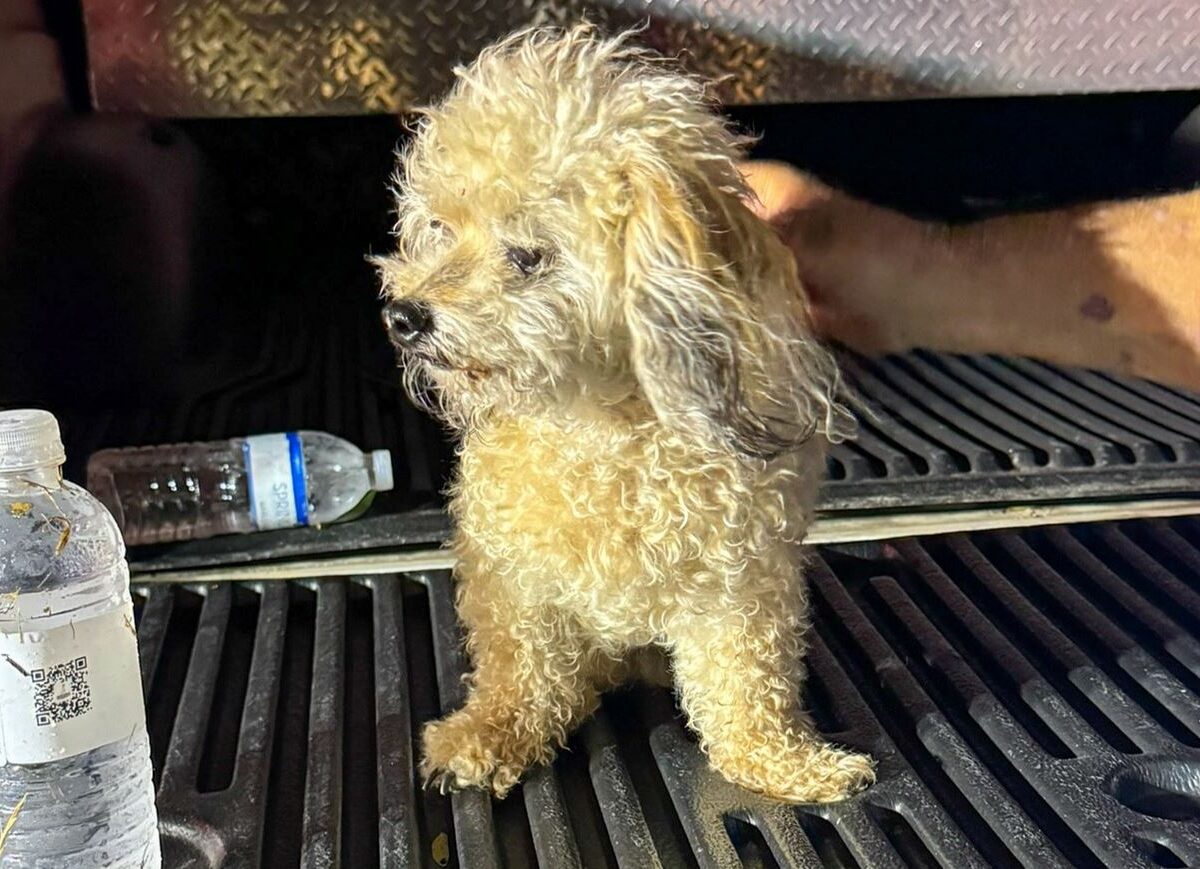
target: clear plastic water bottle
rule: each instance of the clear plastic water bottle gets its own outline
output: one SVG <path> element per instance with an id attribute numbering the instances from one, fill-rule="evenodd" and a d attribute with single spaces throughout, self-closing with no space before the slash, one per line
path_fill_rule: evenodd
<path id="1" fill-rule="evenodd" d="M 0 411 L 0 756 L 0 866 L 64 869 L 82 867 L 157 867 L 161 865 L 151 766 L 124 543 L 111 516 L 92 495 L 60 477 L 65 456 L 56 418 L 43 410 Z"/>
<path id="2" fill-rule="evenodd" d="M 366 454 L 345 440 L 323 432 L 303 431 L 252 436 L 224 441 L 103 450 L 91 455 L 87 468 L 88 487 L 114 514 L 128 544 L 139 545 L 308 525 L 322 525 L 354 518 L 364 512 L 375 492 L 388 491 L 394 486 L 390 452 L 381 449 Z"/>

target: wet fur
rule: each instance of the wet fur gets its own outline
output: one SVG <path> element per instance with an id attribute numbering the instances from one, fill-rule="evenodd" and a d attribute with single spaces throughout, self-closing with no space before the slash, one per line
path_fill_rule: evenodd
<path id="1" fill-rule="evenodd" d="M 827 439 L 845 433 L 849 419 L 836 401 L 837 373 L 829 354 L 812 338 L 792 255 L 746 207 L 747 190 L 736 166 L 743 144 L 710 108 L 704 85 L 629 43 L 582 28 L 522 32 L 483 53 L 443 103 L 425 112 L 397 174 L 397 252 L 377 260 L 386 298 L 420 300 L 433 310 L 434 333 L 418 347 L 403 349 L 406 383 L 415 398 L 461 433 L 461 464 L 452 491 L 459 607 L 474 668 L 465 707 L 425 729 L 423 774 L 450 786 L 483 786 L 503 796 L 531 764 L 544 763 L 597 705 L 599 693 L 627 677 L 629 652 L 651 645 L 666 649 L 685 712 L 715 768 L 740 785 L 789 801 L 837 800 L 872 779 L 870 759 L 830 746 L 816 733 L 800 708 L 807 602 L 799 544 L 812 513 Z M 529 275 L 514 266 L 508 250 L 537 250 L 542 260 Z"/>

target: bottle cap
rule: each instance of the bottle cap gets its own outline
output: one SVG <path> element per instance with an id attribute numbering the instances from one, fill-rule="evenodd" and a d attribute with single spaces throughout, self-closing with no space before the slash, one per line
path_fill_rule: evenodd
<path id="1" fill-rule="evenodd" d="M 391 455 L 388 450 L 377 450 L 370 453 L 374 484 L 373 487 L 375 491 L 390 491 L 394 486 L 394 481 Z"/>
<path id="2" fill-rule="evenodd" d="M 57 466 L 65 462 L 65 454 L 58 423 L 54 415 L 44 410 L 28 409 L 0 411 L 0 473 L 24 470 L 50 465 Z"/>

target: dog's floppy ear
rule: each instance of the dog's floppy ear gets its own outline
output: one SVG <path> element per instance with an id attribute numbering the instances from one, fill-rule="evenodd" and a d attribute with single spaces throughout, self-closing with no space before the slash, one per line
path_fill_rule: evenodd
<path id="1" fill-rule="evenodd" d="M 661 422 L 675 430 L 750 458 L 767 459 L 792 449 L 819 431 L 836 438 L 845 426 L 845 411 L 836 403 L 837 373 L 831 358 L 810 335 L 792 254 L 743 204 L 744 184 L 731 160 L 717 158 L 708 165 L 691 159 L 692 173 L 652 161 L 628 168 L 625 177 L 631 198 L 624 231 L 624 317 L 630 338 L 632 367 L 644 393 Z"/>

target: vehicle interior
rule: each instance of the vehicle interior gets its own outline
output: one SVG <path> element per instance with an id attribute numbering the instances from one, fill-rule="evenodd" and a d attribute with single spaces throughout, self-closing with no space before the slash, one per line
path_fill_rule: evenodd
<path id="1" fill-rule="evenodd" d="M 266 432 L 327 430 L 365 449 L 391 449 L 397 484 L 355 522 L 129 548 L 165 865 L 183 867 L 944 867 L 1183 867 L 1200 863 L 1200 396 L 1175 386 L 1022 358 L 915 351 L 872 358 L 841 347 L 840 363 L 858 398 L 859 436 L 831 450 L 809 574 L 814 618 L 805 701 L 822 733 L 878 759 L 878 783 L 841 804 L 786 807 L 730 785 L 708 767 L 669 689 L 636 684 L 611 693 L 551 766 L 534 770 L 507 799 L 427 788 L 416 772 L 421 725 L 462 702 L 466 661 L 455 616 L 444 490 L 456 464 L 454 436 L 407 399 L 380 318 L 379 283 L 365 256 L 391 245 L 390 177 L 414 107 L 437 96 L 478 49 L 521 24 L 591 15 L 606 27 L 646 21 L 645 39 L 721 82 L 722 111 L 756 139 L 753 156 L 785 161 L 867 201 L 953 227 L 1004 214 L 1189 189 L 1200 183 L 1200 72 L 1189 47 L 1200 23 L 1174 20 L 1171 4 L 1066 3 L 1058 14 L 1031 0 L 988 10 L 955 0 L 909 3 L 493 2 L 436 4 L 406 0 L 45 0 L 40 26 L 58 45 L 64 97 L 0 190 L 0 406 L 43 406 L 59 416 L 67 451 L 66 478 L 83 482 L 88 455 L 101 448 L 216 440 Z"/>

